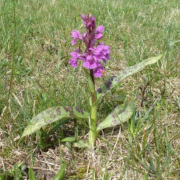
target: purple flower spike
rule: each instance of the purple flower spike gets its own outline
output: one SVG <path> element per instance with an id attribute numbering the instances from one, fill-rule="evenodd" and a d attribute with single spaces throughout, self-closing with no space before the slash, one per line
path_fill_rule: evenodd
<path id="1" fill-rule="evenodd" d="M 73 30 L 72 33 L 71 37 L 75 38 L 72 40 L 72 45 L 74 46 L 76 44 L 77 40 L 78 39 L 82 40 L 82 36 L 79 31 L 75 30 Z"/>
<path id="2" fill-rule="evenodd" d="M 102 75 L 105 71 L 102 65 L 102 64 L 108 62 L 106 61 L 110 59 L 110 47 L 105 45 L 102 43 L 96 43 L 96 41 L 101 39 L 103 37 L 104 27 L 105 26 L 101 25 L 96 28 L 96 26 L 95 17 L 90 15 L 89 13 L 87 17 L 83 14 L 81 16 L 83 22 L 86 27 L 86 32 L 82 33 L 82 36 L 79 31 L 75 30 L 72 31 L 72 35 L 73 39 L 72 43 L 73 47 L 76 43 L 78 39 L 82 40 L 86 47 L 84 53 L 79 50 L 75 49 L 75 52 L 71 52 L 70 55 L 71 55 L 71 59 L 69 61 L 70 65 L 76 68 L 78 65 L 78 60 L 84 61 L 83 62 L 83 67 L 92 71 L 93 71 L 95 77 L 101 77 Z"/>

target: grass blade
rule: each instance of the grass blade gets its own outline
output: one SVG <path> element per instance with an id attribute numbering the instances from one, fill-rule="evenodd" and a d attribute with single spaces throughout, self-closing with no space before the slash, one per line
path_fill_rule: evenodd
<path id="1" fill-rule="evenodd" d="M 62 164 L 61 168 L 58 173 L 54 176 L 53 180 L 64 180 L 65 172 L 66 165 L 64 164 Z"/>
<path id="2" fill-rule="evenodd" d="M 29 180 L 36 180 L 34 172 L 32 168 L 30 168 L 29 171 Z"/>

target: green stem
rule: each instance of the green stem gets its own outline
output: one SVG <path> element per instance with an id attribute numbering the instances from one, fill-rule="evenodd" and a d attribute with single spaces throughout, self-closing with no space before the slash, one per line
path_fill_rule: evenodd
<path id="1" fill-rule="evenodd" d="M 94 148 L 96 137 L 96 122 L 97 108 L 95 103 L 91 108 L 91 116 L 89 120 L 90 121 L 89 124 L 89 129 L 90 127 L 89 134 L 89 146 L 90 148 Z"/>
<path id="2" fill-rule="evenodd" d="M 89 146 L 90 148 L 94 148 L 96 137 L 96 129 L 97 113 L 97 109 L 96 100 L 97 100 L 95 88 L 95 84 L 94 79 L 93 70 L 90 70 L 90 75 L 91 81 L 90 79 L 89 84 L 91 92 L 91 112 L 89 122 L 89 129 L 90 127 L 89 134 Z"/>
<path id="3" fill-rule="evenodd" d="M 93 150 L 94 147 L 97 134 L 96 129 L 97 113 L 97 107 L 96 103 L 97 99 L 95 88 L 95 82 L 93 72 L 93 70 L 90 70 L 90 74 L 86 69 L 84 69 L 86 76 L 88 80 L 90 90 L 91 94 L 91 101 L 90 103 L 91 107 L 91 111 L 89 121 L 89 148 L 92 148 Z"/>

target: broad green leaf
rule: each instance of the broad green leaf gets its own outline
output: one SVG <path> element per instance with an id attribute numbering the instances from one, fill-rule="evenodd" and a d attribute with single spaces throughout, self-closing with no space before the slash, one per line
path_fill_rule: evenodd
<path id="1" fill-rule="evenodd" d="M 89 147 L 87 143 L 81 140 L 76 142 L 73 144 L 74 147 L 79 148 L 85 148 Z"/>
<path id="2" fill-rule="evenodd" d="M 62 138 L 61 142 L 73 142 L 77 139 L 74 137 L 67 137 L 63 139 Z"/>
<path id="3" fill-rule="evenodd" d="M 40 113 L 32 119 L 28 125 L 25 129 L 21 138 L 21 139 L 25 136 L 29 135 L 40 129 L 42 127 L 48 124 L 50 124 L 56 121 L 60 120 L 62 121 L 67 118 L 82 118 L 86 119 L 89 117 L 89 113 L 86 112 L 81 110 L 77 107 L 73 108 L 69 107 L 56 106 L 58 107 L 53 107 L 46 110 Z"/>
<path id="4" fill-rule="evenodd" d="M 73 107 L 73 113 L 76 118 L 85 119 L 89 118 L 89 113 L 82 110 L 78 107 Z"/>
<path id="5" fill-rule="evenodd" d="M 140 71 L 147 66 L 155 63 L 160 59 L 161 59 L 162 55 L 158 55 L 160 56 L 150 58 L 146 60 L 145 60 L 142 62 L 132 66 L 124 68 L 124 69 L 120 71 L 117 75 L 113 76 L 108 80 L 98 89 L 97 89 L 96 93 L 97 91 L 97 96 L 98 98 L 104 95 L 119 83 L 127 77 Z"/>
<path id="6" fill-rule="evenodd" d="M 62 164 L 61 168 L 58 173 L 54 176 L 53 180 L 64 180 L 65 172 L 66 165 L 64 164 Z"/>
<path id="7" fill-rule="evenodd" d="M 126 95 L 124 94 L 119 94 L 121 95 L 116 95 L 111 98 L 111 101 L 116 102 L 123 103 L 125 101 Z"/>
<path id="8" fill-rule="evenodd" d="M 133 110 L 131 105 L 128 105 L 124 110 L 119 106 L 116 107 L 113 112 L 108 115 L 108 117 L 97 126 L 97 133 L 103 129 L 113 127 L 117 125 L 119 125 L 129 120 L 133 114 Z"/>
<path id="9" fill-rule="evenodd" d="M 29 171 L 29 180 L 36 180 L 34 172 L 32 168 L 30 168 Z"/>

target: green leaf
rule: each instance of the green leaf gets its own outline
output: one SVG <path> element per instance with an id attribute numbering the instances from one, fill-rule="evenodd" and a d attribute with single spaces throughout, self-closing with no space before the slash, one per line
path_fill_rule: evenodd
<path id="1" fill-rule="evenodd" d="M 77 139 L 74 137 L 67 137 L 63 139 L 62 138 L 61 142 L 73 142 Z"/>
<path id="2" fill-rule="evenodd" d="M 5 175 L 0 174 L 0 180 L 6 180 L 7 179 Z"/>
<path id="3" fill-rule="evenodd" d="M 89 113 L 82 110 L 78 107 L 73 107 L 73 111 L 75 118 L 86 119 L 90 118 L 89 117 Z"/>
<path id="4" fill-rule="evenodd" d="M 70 142 L 66 142 L 65 145 L 71 152 L 72 149 L 72 144 Z"/>
<path id="5" fill-rule="evenodd" d="M 133 114 L 133 110 L 131 105 L 128 105 L 124 110 L 119 106 L 116 107 L 113 112 L 108 115 L 108 117 L 97 126 L 97 132 L 101 131 L 103 129 L 113 127 L 117 125 L 119 125 L 129 120 Z"/>
<path id="6" fill-rule="evenodd" d="M 119 94 L 121 95 L 116 95 L 111 98 L 111 101 L 116 102 L 123 103 L 125 101 L 126 95 L 124 94 Z"/>
<path id="7" fill-rule="evenodd" d="M 81 140 L 76 142 L 73 144 L 74 147 L 79 148 L 85 148 L 89 147 L 87 143 Z"/>
<path id="8" fill-rule="evenodd" d="M 104 95 L 119 83 L 126 78 L 131 75 L 136 73 L 140 71 L 147 66 L 155 63 L 160 59 L 161 59 L 162 55 L 160 55 L 156 57 L 149 58 L 138 64 L 128 67 L 127 67 L 120 71 L 117 75 L 113 76 L 108 80 L 98 89 L 97 89 L 96 93 L 97 91 L 97 97 L 99 98 Z"/>
<path id="9" fill-rule="evenodd" d="M 53 180 L 64 180 L 65 172 L 66 165 L 64 164 L 62 164 L 61 168 L 58 173 L 54 176 Z"/>
<path id="10" fill-rule="evenodd" d="M 92 180 L 95 180 L 95 168 L 93 168 L 92 171 Z"/>
<path id="11" fill-rule="evenodd" d="M 21 139 L 25 136 L 29 135 L 35 132 L 44 126 L 48 124 L 50 124 L 56 121 L 60 120 L 62 121 L 67 118 L 82 118 L 86 119 L 89 117 L 89 113 L 86 112 L 81 110 L 77 107 L 73 108 L 69 107 L 56 106 L 58 107 L 53 107 L 46 110 L 40 113 L 31 120 L 28 125 L 25 129 L 21 138 Z"/>
<path id="12" fill-rule="evenodd" d="M 34 172 L 32 168 L 30 168 L 29 171 L 29 180 L 36 180 Z"/>

